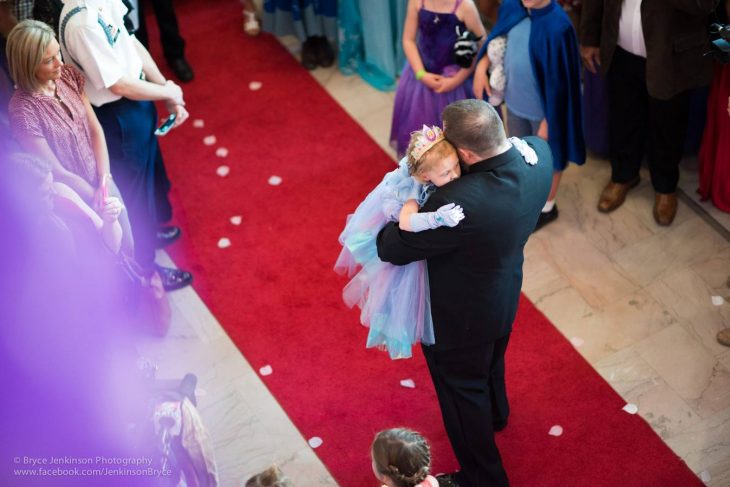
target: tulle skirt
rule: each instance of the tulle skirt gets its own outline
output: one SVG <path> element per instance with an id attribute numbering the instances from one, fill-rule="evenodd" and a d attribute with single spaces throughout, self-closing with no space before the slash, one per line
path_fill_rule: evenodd
<path id="1" fill-rule="evenodd" d="M 426 262 L 418 261 L 402 266 L 397 266 L 381 261 L 377 255 L 376 238 L 379 231 L 386 223 L 381 207 L 381 202 L 377 191 L 370 194 L 352 215 L 348 216 L 348 222 L 338 241 L 344 246 L 335 265 L 335 271 L 352 278 L 343 290 L 343 300 L 350 307 L 358 306 L 361 310 L 360 322 L 369 329 L 366 347 L 375 347 L 387 350 L 391 359 L 408 358 L 412 356 L 412 346 L 420 342 L 429 345 L 434 343 L 434 335 L 430 309 L 430 298 Z"/>

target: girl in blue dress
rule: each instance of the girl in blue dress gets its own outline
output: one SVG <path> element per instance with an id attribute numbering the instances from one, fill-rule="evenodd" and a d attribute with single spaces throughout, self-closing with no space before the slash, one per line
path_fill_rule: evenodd
<path id="1" fill-rule="evenodd" d="M 401 230 L 417 232 L 442 226 L 455 227 L 464 217 L 461 207 L 451 204 L 442 206 L 436 212 L 418 213 L 418 209 L 424 204 L 434 186 L 441 186 L 460 176 L 460 166 L 455 148 L 444 139 L 442 131 L 437 127 L 423 126 L 422 130 L 412 134 L 407 156 L 400 161 L 398 168 L 386 174 L 384 178 L 347 219 L 347 223 L 338 240 L 344 246 L 335 265 L 335 271 L 352 278 L 343 291 L 343 298 L 347 306 L 360 306 L 362 324 L 370 328 L 367 341 L 367 348 L 376 347 L 388 350 L 391 359 L 408 358 L 412 356 L 411 349 L 415 343 L 434 344 L 434 336 L 430 310 L 429 291 L 425 261 L 418 261 L 402 266 L 396 266 L 382 261 L 377 257 L 376 240 L 379 231 L 387 222 L 398 221 Z"/>
<path id="2" fill-rule="evenodd" d="M 473 97 L 470 79 L 475 64 L 468 68 L 461 68 L 454 61 L 454 46 L 458 33 L 469 30 L 478 36 L 485 37 L 485 31 L 480 19 L 478 11 L 472 0 L 409 0 L 403 34 L 403 47 L 407 60 L 401 76 L 395 98 L 390 141 L 400 158 L 404 155 L 412 132 L 418 129 L 424 123 L 428 125 L 440 125 L 441 112 L 446 105 L 457 100 Z"/>

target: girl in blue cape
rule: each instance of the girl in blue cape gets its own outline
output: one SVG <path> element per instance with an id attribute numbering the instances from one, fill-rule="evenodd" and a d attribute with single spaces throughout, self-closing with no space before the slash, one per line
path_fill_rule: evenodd
<path id="1" fill-rule="evenodd" d="M 537 224 L 537 229 L 556 219 L 558 215 L 555 199 L 562 174 L 569 161 L 581 166 L 585 161 L 585 148 L 583 136 L 581 108 L 581 62 L 575 30 L 569 18 L 555 0 L 504 0 L 500 8 L 497 22 L 478 54 L 473 85 L 475 97 L 480 98 L 491 93 L 487 72 L 490 60 L 485 54 L 491 40 L 507 34 L 507 44 L 504 62 L 506 85 L 504 97 L 507 108 L 507 127 L 510 136 L 521 137 L 529 135 L 537 135 L 547 140 L 552 152 L 554 172 L 550 195 Z"/>

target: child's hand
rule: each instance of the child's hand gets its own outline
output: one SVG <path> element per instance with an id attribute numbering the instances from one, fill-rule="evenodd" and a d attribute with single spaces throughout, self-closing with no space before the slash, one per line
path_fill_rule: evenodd
<path id="1" fill-rule="evenodd" d="M 420 81 L 435 92 L 439 89 L 442 83 L 444 78 L 442 76 L 427 72 L 421 79 Z"/>
<path id="2" fill-rule="evenodd" d="M 409 222 L 409 227 L 408 231 L 417 232 L 431 229 L 435 229 L 442 226 L 455 227 L 464 217 L 463 209 L 459 206 L 451 203 L 442 206 L 434 212 L 418 213 L 410 215 Z"/>
<path id="3" fill-rule="evenodd" d="M 453 77 L 443 78 L 439 87 L 440 88 L 433 90 L 437 93 L 446 93 L 451 91 L 455 89 L 462 84 L 463 81 L 456 76 Z"/>
<path id="4" fill-rule="evenodd" d="M 485 90 L 488 96 L 492 96 L 488 73 L 489 60 L 487 56 L 484 56 L 478 63 L 474 72 L 473 81 L 473 94 L 478 99 L 482 99 Z"/>
<path id="5" fill-rule="evenodd" d="M 464 215 L 462 207 L 453 203 L 441 206 L 435 213 L 435 221 L 441 226 L 455 227 L 460 221 L 464 219 Z"/>
<path id="6" fill-rule="evenodd" d="M 100 210 L 100 215 L 104 222 L 109 223 L 113 223 L 118 220 L 124 207 L 119 199 L 115 197 L 107 197 L 104 201 L 103 205 Z"/>

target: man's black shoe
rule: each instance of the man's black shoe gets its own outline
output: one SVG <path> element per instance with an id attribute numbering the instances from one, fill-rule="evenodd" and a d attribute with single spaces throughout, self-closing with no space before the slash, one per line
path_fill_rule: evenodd
<path id="1" fill-rule="evenodd" d="M 535 230 L 536 231 L 543 227 L 549 223 L 552 222 L 558 218 L 558 209 L 556 204 L 549 212 L 541 212 L 539 217 L 537 223 Z"/>
<path id="2" fill-rule="evenodd" d="M 316 38 L 315 49 L 318 66 L 326 67 L 330 67 L 334 62 L 334 52 L 327 37 L 323 36 L 317 36 Z"/>
<path id="3" fill-rule="evenodd" d="M 500 432 L 504 430 L 507 426 L 508 422 L 507 418 L 503 420 L 493 422 L 493 430 L 496 432 Z"/>
<path id="4" fill-rule="evenodd" d="M 181 229 L 176 226 L 167 226 L 161 228 L 157 230 L 156 235 L 156 248 L 162 248 L 176 241 L 180 237 L 181 233 Z"/>
<path id="5" fill-rule="evenodd" d="M 504 419 L 500 421 L 496 421 L 492 423 L 492 430 L 493 428 L 496 433 L 498 433 L 507 427 L 507 421 L 508 420 Z"/>
<path id="6" fill-rule="evenodd" d="M 458 487 L 460 485 L 456 479 L 458 473 L 449 473 L 447 474 L 439 474 L 434 477 L 438 480 L 439 487 Z"/>
<path id="7" fill-rule="evenodd" d="M 156 265 L 156 269 L 160 275 L 163 287 L 167 291 L 173 291 L 182 288 L 192 283 L 192 274 L 188 272 L 179 269 L 163 267 L 163 266 Z"/>
<path id="8" fill-rule="evenodd" d="M 182 82 L 189 82 L 193 80 L 194 74 L 192 68 L 184 57 L 179 57 L 181 58 L 169 59 L 167 61 L 169 66 L 172 70 L 178 79 Z"/>

